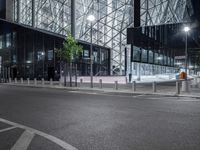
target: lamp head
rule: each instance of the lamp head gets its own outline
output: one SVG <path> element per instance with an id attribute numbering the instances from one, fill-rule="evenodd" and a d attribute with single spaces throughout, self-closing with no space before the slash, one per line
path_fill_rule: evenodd
<path id="1" fill-rule="evenodd" d="M 186 26 L 184 28 L 185 33 L 186 32 L 190 31 L 190 27 Z"/>
<path id="2" fill-rule="evenodd" d="M 87 18 L 87 20 L 91 22 L 95 21 L 95 16 L 93 15 L 89 15 Z"/>

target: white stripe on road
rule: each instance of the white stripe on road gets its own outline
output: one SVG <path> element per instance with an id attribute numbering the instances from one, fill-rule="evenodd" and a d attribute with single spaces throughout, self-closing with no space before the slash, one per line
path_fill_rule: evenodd
<path id="1" fill-rule="evenodd" d="M 83 94 L 94 95 L 109 96 L 114 97 L 112 96 L 123 97 L 140 97 L 145 96 L 145 94 L 131 95 L 120 95 L 119 93 L 115 95 L 114 94 L 112 91 L 110 95 L 110 92 L 99 93 L 91 92 L 76 91 L 67 91 L 70 93 L 76 93 Z M 135 94 L 133 93 L 127 93 L 130 94 Z"/>
<path id="2" fill-rule="evenodd" d="M 0 118 L 0 122 L 1 122 L 11 125 L 15 127 L 20 128 L 33 133 L 41 136 L 47 139 L 60 146 L 64 149 L 67 150 L 79 150 L 69 144 L 53 136 L 40 131 L 26 126 L 16 123 Z"/>
<path id="3" fill-rule="evenodd" d="M 17 128 L 15 127 L 11 127 L 3 129 L 2 130 L 1 128 L 0 133 L 3 132 L 11 130 Z"/>
<path id="4" fill-rule="evenodd" d="M 29 146 L 31 142 L 34 137 L 34 133 L 28 131 L 24 131 L 23 133 L 11 149 L 12 150 L 27 150 L 27 149 Z"/>

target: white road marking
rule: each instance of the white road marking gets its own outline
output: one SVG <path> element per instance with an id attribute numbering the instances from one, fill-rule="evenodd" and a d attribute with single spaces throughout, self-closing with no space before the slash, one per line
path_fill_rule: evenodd
<path id="1" fill-rule="evenodd" d="M 78 150 L 78 149 L 63 141 L 53 136 L 40 131 L 26 126 L 16 123 L 0 118 L 0 122 L 2 122 L 13 126 L 19 128 L 23 129 L 32 133 L 36 134 L 45 138 L 62 147 L 63 149 L 68 150 Z"/>
<path id="2" fill-rule="evenodd" d="M 142 95 L 137 95 L 131 97 L 141 97 L 146 95 L 140 94 Z"/>
<path id="3" fill-rule="evenodd" d="M 179 100 L 177 101 L 188 102 L 200 102 L 200 100 L 188 99 L 186 100 Z"/>
<path id="4" fill-rule="evenodd" d="M 70 93 L 77 93 L 82 94 L 95 95 L 110 96 L 125 97 L 137 97 L 146 96 L 144 94 L 134 95 L 119 95 L 119 93 L 116 95 L 113 94 L 115 93 L 110 94 L 109 92 L 100 93 L 90 92 L 76 91 L 67 91 Z M 128 93 L 131 94 L 133 93 Z"/>
<path id="5" fill-rule="evenodd" d="M 34 133 L 28 131 L 24 131 L 23 133 L 11 149 L 12 150 L 27 150 L 27 149 L 29 146 L 31 142 L 34 137 Z"/>
<path id="6" fill-rule="evenodd" d="M 2 130 L 1 128 L 0 133 L 3 132 L 11 130 L 17 128 L 15 127 L 11 127 L 3 129 Z"/>

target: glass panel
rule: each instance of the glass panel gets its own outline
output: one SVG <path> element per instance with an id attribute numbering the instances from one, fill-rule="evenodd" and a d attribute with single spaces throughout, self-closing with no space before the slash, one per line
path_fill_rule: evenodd
<path id="1" fill-rule="evenodd" d="M 158 53 L 155 53 L 154 56 L 154 60 L 155 64 L 158 64 Z"/>
<path id="2" fill-rule="evenodd" d="M 0 36 L 0 49 L 4 48 L 3 47 L 3 36 Z"/>
<path id="3" fill-rule="evenodd" d="M 134 45 L 133 50 L 133 60 L 136 61 L 141 61 L 141 49 L 139 47 L 135 47 Z"/>
<path id="4" fill-rule="evenodd" d="M 11 45 L 11 34 L 9 33 L 7 34 L 6 35 L 6 47 L 10 47 Z"/>
<path id="5" fill-rule="evenodd" d="M 53 50 L 48 50 L 48 60 L 53 60 Z"/>
<path id="6" fill-rule="evenodd" d="M 142 49 L 142 62 L 147 62 L 148 60 L 148 54 L 147 56 L 148 51 L 144 49 Z"/>
<path id="7" fill-rule="evenodd" d="M 154 63 L 153 54 L 153 52 L 151 51 L 149 51 L 149 63 Z"/>

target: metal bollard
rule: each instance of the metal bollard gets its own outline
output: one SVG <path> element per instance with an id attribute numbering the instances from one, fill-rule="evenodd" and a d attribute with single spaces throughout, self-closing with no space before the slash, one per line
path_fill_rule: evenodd
<path id="1" fill-rule="evenodd" d="M 83 81 L 83 79 L 80 79 L 80 87 L 82 85 Z"/>
<path id="2" fill-rule="evenodd" d="M 126 85 L 128 82 L 128 78 L 126 76 L 125 81 L 126 79 Z"/>
<path id="3" fill-rule="evenodd" d="M 45 85 L 44 78 L 42 78 L 42 86 L 44 86 Z"/>
<path id="4" fill-rule="evenodd" d="M 176 81 L 176 94 L 179 95 L 180 93 L 180 82 L 178 81 Z"/>
<path id="5" fill-rule="evenodd" d="M 17 83 L 17 78 L 15 78 L 15 83 Z"/>
<path id="6" fill-rule="evenodd" d="M 38 79 L 34 78 L 34 83 L 35 87 L 37 84 L 37 80 Z"/>
<path id="7" fill-rule="evenodd" d="M 153 82 L 152 86 L 153 88 L 153 93 L 156 93 L 157 89 L 156 88 L 156 82 Z"/>
<path id="8" fill-rule="evenodd" d="M 30 85 L 30 80 L 31 79 L 27 78 L 27 84 Z"/>
<path id="9" fill-rule="evenodd" d="M 136 89 L 136 82 L 134 80 L 132 83 L 132 89 L 135 93 Z"/>
<path id="10" fill-rule="evenodd" d="M 115 81 L 115 90 L 118 90 L 118 81 Z"/>
<path id="11" fill-rule="evenodd" d="M 50 82 L 50 86 L 53 86 L 53 79 L 51 77 Z"/>
<path id="12" fill-rule="evenodd" d="M 101 90 L 103 88 L 102 79 L 99 80 L 99 86 Z"/>
<path id="13" fill-rule="evenodd" d="M 12 81 L 11 77 L 10 79 L 9 77 L 9 83 L 13 82 Z"/>
<path id="14" fill-rule="evenodd" d="M 60 77 L 59 82 L 59 86 L 61 87 L 62 86 L 62 82 Z"/>
<path id="15" fill-rule="evenodd" d="M 20 78 L 21 84 L 23 84 L 23 78 Z"/>

